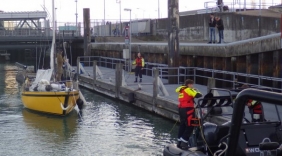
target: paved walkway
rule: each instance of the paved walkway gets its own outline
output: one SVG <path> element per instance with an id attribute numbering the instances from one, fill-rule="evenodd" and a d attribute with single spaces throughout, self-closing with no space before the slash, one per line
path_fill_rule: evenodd
<path id="1" fill-rule="evenodd" d="M 131 73 L 125 71 L 124 76 L 125 81 L 127 86 L 132 87 L 130 88 L 138 89 L 140 85 L 141 86 L 141 90 L 145 92 L 153 94 L 153 84 L 154 78 L 151 76 L 142 75 L 142 82 L 140 83 L 134 83 L 135 79 L 135 76 L 133 72 Z M 173 100 L 178 101 L 178 95 L 175 91 L 176 88 L 182 84 L 171 84 L 173 85 L 167 84 L 169 80 L 163 79 L 162 78 L 162 82 L 166 85 L 164 85 L 166 89 L 169 94 L 169 96 L 165 96 L 161 94 L 163 93 L 159 93 L 159 96 Z M 99 67 L 103 76 L 102 78 L 99 76 L 96 78 L 106 82 L 110 82 L 115 83 L 115 70 L 113 69 L 103 67 Z M 197 88 L 204 96 L 207 92 L 207 86 L 195 84 L 194 87 Z M 84 67 L 84 68 L 89 75 L 92 76 L 93 75 L 93 71 L 92 67 Z"/>

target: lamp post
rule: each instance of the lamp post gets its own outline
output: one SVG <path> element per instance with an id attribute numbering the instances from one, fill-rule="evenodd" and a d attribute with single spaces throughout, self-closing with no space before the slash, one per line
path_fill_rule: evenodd
<path id="1" fill-rule="evenodd" d="M 130 31 L 129 38 L 129 72 L 131 72 L 131 29 L 132 31 L 131 24 L 131 9 L 125 8 L 124 11 L 129 11 L 130 13 L 130 19 L 129 30 L 130 28 L 129 33 Z"/>
<path id="2" fill-rule="evenodd" d="M 77 0 L 75 0 L 76 4 L 76 14 L 75 12 L 76 18 L 76 36 L 78 31 L 77 24 L 78 15 L 77 10 Z"/>
<path id="3" fill-rule="evenodd" d="M 116 0 L 116 3 L 119 3 L 120 13 L 120 35 L 122 33 L 122 29 L 121 16 L 121 0 Z"/>
<path id="4" fill-rule="evenodd" d="M 106 27 L 105 14 L 106 10 L 105 12 L 105 0 L 104 1 L 104 27 L 103 25 L 104 31 L 104 36 L 106 36 Z"/>
<path id="5" fill-rule="evenodd" d="M 160 19 L 160 11 L 159 0 L 158 1 L 158 19 Z"/>

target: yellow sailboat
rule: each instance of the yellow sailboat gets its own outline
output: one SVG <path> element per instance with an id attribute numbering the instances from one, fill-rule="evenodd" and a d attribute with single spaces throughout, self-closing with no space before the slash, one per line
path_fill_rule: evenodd
<path id="1" fill-rule="evenodd" d="M 75 85 L 60 82 L 56 82 L 53 77 L 54 77 L 54 61 L 55 39 L 55 29 L 53 29 L 53 36 L 50 57 L 50 68 L 52 69 L 42 70 L 40 69 L 37 71 L 35 79 L 31 81 L 27 77 L 23 85 L 23 89 L 21 94 L 21 98 L 23 103 L 26 108 L 36 111 L 58 115 L 66 115 L 72 111 L 78 103 L 80 107 L 85 100 L 78 88 L 77 82 L 74 82 Z M 53 9 L 53 28 L 55 28 L 54 15 L 54 0 L 52 1 Z M 72 82 L 71 80 L 67 83 Z"/>

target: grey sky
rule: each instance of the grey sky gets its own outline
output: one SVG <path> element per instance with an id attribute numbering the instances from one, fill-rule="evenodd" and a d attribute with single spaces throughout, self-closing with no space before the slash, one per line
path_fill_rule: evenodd
<path id="1" fill-rule="evenodd" d="M 122 0 L 121 11 L 121 15 L 122 19 L 129 19 L 129 12 L 125 12 L 123 8 L 131 8 L 132 10 L 131 19 L 150 18 L 158 18 L 158 0 Z M 0 0 L 0 10 L 7 11 L 30 11 L 43 10 L 42 7 L 44 4 L 51 14 L 51 4 L 52 0 Z M 104 0 L 77 0 L 78 14 L 78 21 L 82 23 L 83 8 L 90 8 L 90 17 L 92 20 L 96 19 L 100 19 L 100 22 L 104 17 Z M 57 11 L 56 10 L 57 18 L 57 22 L 75 22 L 76 3 L 75 0 L 55 0 Z M 209 2 L 209 7 L 214 7 L 216 0 L 179 0 L 180 6 L 180 11 L 190 10 L 203 9 L 205 2 Z M 105 16 L 106 20 L 111 21 L 118 21 L 120 17 L 120 13 L 119 4 L 116 3 L 117 0 L 105 0 L 106 4 L 106 11 Z M 159 0 L 160 4 L 160 17 L 167 17 L 167 0 Z M 259 1 L 263 2 L 264 1 L 269 4 L 276 3 L 281 3 L 281 0 L 253 0 L 259 5 Z M 229 0 L 224 0 L 225 4 L 230 5 L 234 2 L 239 2 L 239 1 L 243 4 L 244 0 Z M 246 0 L 247 3 L 250 4 L 252 0 Z"/>

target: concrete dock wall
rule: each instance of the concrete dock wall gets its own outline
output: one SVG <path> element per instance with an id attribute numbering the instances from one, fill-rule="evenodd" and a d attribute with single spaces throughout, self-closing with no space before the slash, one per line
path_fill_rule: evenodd
<path id="1" fill-rule="evenodd" d="M 219 13 L 216 15 L 219 15 L 223 21 L 225 30 L 224 31 L 224 37 L 226 42 L 232 42 L 263 36 L 280 32 L 280 17 L 272 17 L 258 16 L 260 15 L 253 16 L 235 13 Z M 208 34 L 208 30 L 209 14 L 195 14 L 197 15 L 181 16 L 180 19 L 180 29 L 179 36 L 180 40 L 189 41 L 207 41 L 209 38 Z M 167 27 L 168 19 L 158 19 L 157 22 L 157 34 L 163 36 L 166 40 L 167 36 Z"/>

